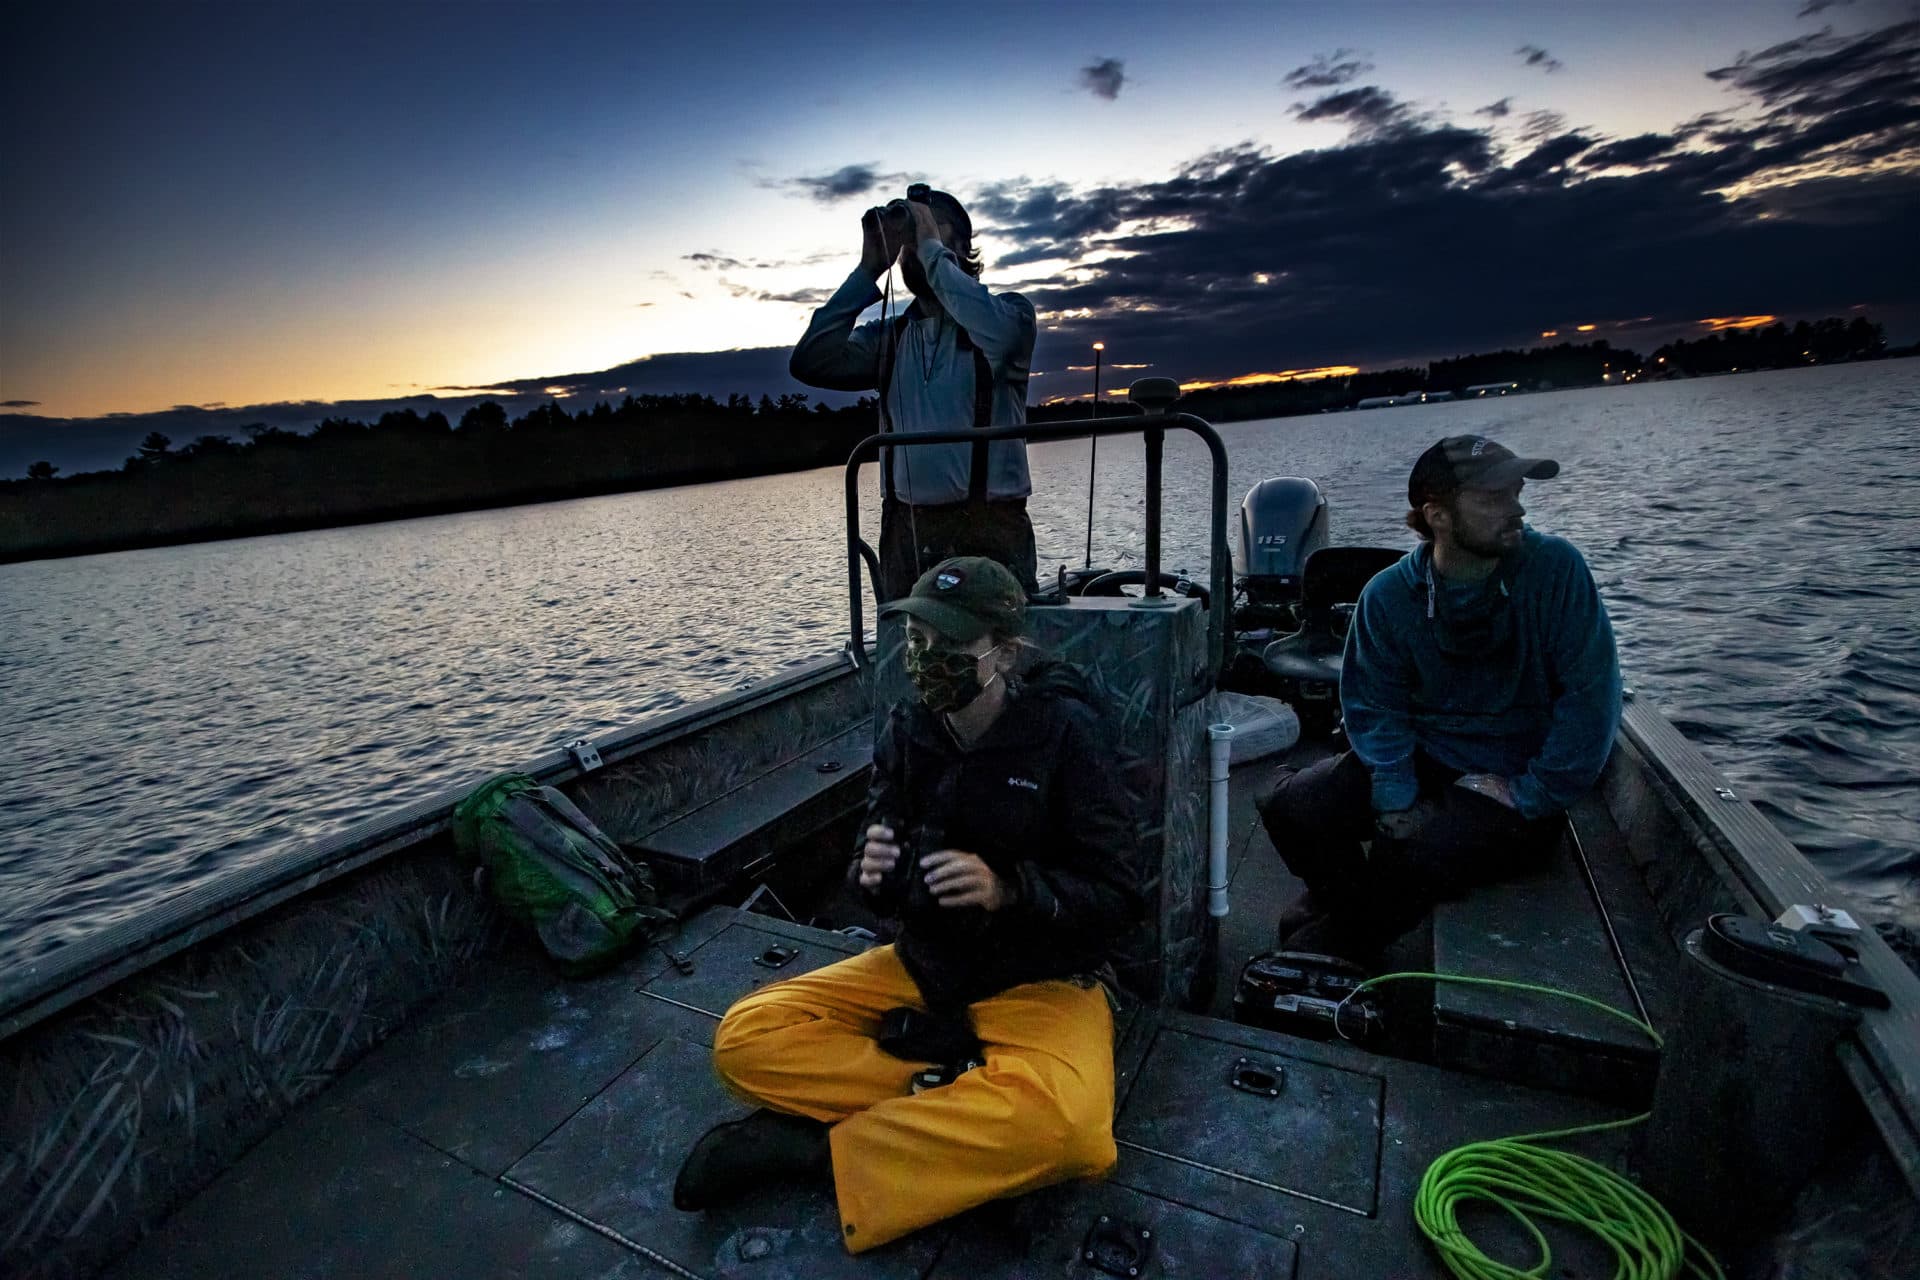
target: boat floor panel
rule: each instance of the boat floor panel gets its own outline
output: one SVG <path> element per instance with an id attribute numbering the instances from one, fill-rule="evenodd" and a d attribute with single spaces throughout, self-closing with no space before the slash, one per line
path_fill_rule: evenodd
<path id="1" fill-rule="evenodd" d="M 1067 1184 L 983 1207 L 954 1220 L 949 1242 L 929 1280 L 982 1280 L 987 1277 L 1053 1276 L 1095 1280 L 1103 1274 L 1127 1277 L 1125 1266 L 1102 1270 L 1087 1263 L 1086 1252 L 1115 1239 L 1137 1241 L 1141 1277 L 1246 1278 L 1294 1280 L 1298 1247 L 1290 1240 L 1159 1197 L 1139 1192 L 1115 1179 Z"/>
<path id="2" fill-rule="evenodd" d="M 692 961 L 691 974 L 669 967 L 651 977 L 642 987 L 648 994 L 719 1018 L 733 1002 L 761 986 L 805 973 L 859 953 L 863 944 L 831 931 L 799 926 L 767 916 L 735 912 L 732 908 L 714 907 L 695 919 L 704 934 L 712 929 L 707 941 L 685 953 Z"/>
<path id="3" fill-rule="evenodd" d="M 1318 1043 L 1195 1015 L 1167 1012 L 1141 1017 L 1121 1052 L 1134 1082 L 1121 1103 L 1116 1130 L 1123 1156 L 1111 1178 L 1148 1194 L 1296 1241 L 1301 1280 L 1361 1276 L 1442 1276 L 1446 1273 L 1413 1225 L 1413 1201 L 1426 1166 L 1447 1151 L 1472 1141 L 1618 1118 L 1622 1112 L 1604 1104 L 1385 1057 L 1339 1043 Z M 1550 1229 L 1557 1276 L 1609 1276 L 1616 1260 L 1597 1239 Z M 1510 1218 L 1490 1213 L 1470 1217 L 1468 1229 L 1490 1254 L 1510 1261 L 1532 1257 L 1533 1246 Z M 1228 1071 L 1244 1056 L 1285 1074 L 1277 1097 L 1263 1101 L 1227 1086 Z M 1567 1148 L 1618 1168 L 1631 1139 L 1613 1132 L 1567 1142 Z M 1158 1135 L 1176 1139 L 1163 1145 L 1138 1140 L 1152 1131 L 1134 1118 L 1158 1113 L 1180 1117 Z M 1152 1063 L 1172 1042 L 1182 1072 L 1157 1071 Z M 1324 1162 L 1330 1166 L 1323 1181 L 1295 1172 Z M 1363 1171 L 1374 1194 L 1355 1195 Z M 1279 1113 L 1263 1123 L 1258 1114 L 1263 1106 Z"/>
<path id="4" fill-rule="evenodd" d="M 105 1274 L 108 1280 L 199 1280 L 219 1276 L 272 1277 L 276 1280 L 444 1280 L 544 1276 L 600 1280 L 642 1280 L 660 1273 L 637 1255 L 557 1214 L 357 1107 L 322 1100 L 305 1108 Z"/>
<path id="5" fill-rule="evenodd" d="M 1433 913 L 1434 973 L 1546 986 L 1634 1015 L 1637 1005 L 1603 908 L 1590 887 L 1569 839 L 1555 844 L 1549 862 L 1525 874 L 1478 888 L 1467 896 L 1440 903 Z M 1659 1053 L 1645 1033 L 1607 1012 L 1557 996 L 1505 987 L 1436 983 L 1433 990 L 1436 1062 L 1549 1087 L 1645 1102 L 1651 1097 Z"/>
<path id="6" fill-rule="evenodd" d="M 202 1193 L 112 1272 L 118 1279 L 232 1273 L 237 1259 L 249 1273 L 281 1276 L 620 1277 L 662 1273 L 648 1252 L 695 1276 L 1096 1276 L 1084 1253 L 1151 1243 L 1141 1276 L 1442 1276 L 1410 1216 L 1421 1171 L 1445 1150 L 1470 1140 L 1571 1125 L 1616 1115 L 1602 1104 L 1188 1013 L 1129 1008 L 1118 1024 L 1119 1164 L 1109 1177 L 985 1207 L 858 1258 L 844 1253 L 828 1188 L 773 1191 L 731 1211 L 692 1216 L 671 1209 L 671 1183 L 689 1146 L 707 1127 L 745 1112 L 713 1076 L 707 1053 L 720 1012 L 758 985 L 829 963 L 860 948 L 845 935 L 718 907 L 687 922 L 669 946 L 693 961 L 688 975 L 656 947 L 589 981 L 565 982 L 522 947 L 496 959 L 360 1065 Z M 1232 793 L 1234 909 L 1222 924 L 1225 987 L 1248 952 L 1269 949 L 1278 907 L 1295 889 L 1252 812 L 1251 793 L 1270 771 L 1259 767 L 1236 776 Z M 1597 1244 L 1552 1228 L 1558 1274 L 1607 1274 L 1611 1262 Z M 1500 1257 L 1529 1258 L 1533 1247 L 1502 1214 L 1472 1228 Z M 1276 1079 L 1272 1097 L 1232 1088 L 1228 1076 L 1243 1057 Z M 1616 1163 L 1628 1139 L 1617 1134 L 1577 1140 L 1575 1150 Z"/>
<path id="7" fill-rule="evenodd" d="M 729 1095 L 713 1071 L 707 1046 L 668 1037 L 609 1088 L 508 1172 L 510 1180 L 530 1187 L 591 1220 L 610 1227 L 701 1275 L 721 1275 L 753 1262 L 755 1275 L 805 1277 L 875 1276 L 906 1280 L 926 1275 L 938 1255 L 947 1228 L 935 1228 L 853 1258 L 841 1245 L 838 1213 L 828 1184 L 774 1187 L 745 1204 L 705 1213 L 681 1213 L 672 1207 L 673 1180 L 693 1141 L 713 1125 L 745 1116 L 751 1108 Z"/>
<path id="8" fill-rule="evenodd" d="M 700 1015 L 646 998 L 638 988 L 670 965 L 660 948 L 649 948 L 611 972 L 583 980 L 561 980 L 533 949 L 515 948 L 486 965 L 460 991 L 450 994 L 371 1054 L 328 1093 L 329 1100 L 355 1104 L 489 1175 L 499 1174 L 611 1082 L 666 1033 L 710 1037 L 710 1027 Z M 720 919 L 703 916 L 685 926 L 671 946 L 692 951 L 725 925 Z"/>

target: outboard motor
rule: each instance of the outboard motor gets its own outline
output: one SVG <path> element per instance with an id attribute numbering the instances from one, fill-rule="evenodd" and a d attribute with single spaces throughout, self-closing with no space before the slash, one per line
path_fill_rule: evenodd
<path id="1" fill-rule="evenodd" d="M 1241 620 L 1243 626 L 1293 625 L 1290 609 L 1299 600 L 1303 569 L 1309 555 L 1329 542 L 1329 522 L 1325 497 L 1314 481 L 1296 476 L 1264 479 L 1248 492 L 1239 511 L 1238 539 L 1233 550 L 1235 577 L 1249 604 L 1248 616 Z M 1268 611 L 1276 611 L 1280 616 L 1264 617 Z"/>
<path id="2" fill-rule="evenodd" d="M 1317 483 L 1301 477 L 1274 477 L 1253 486 L 1242 503 L 1234 562 L 1237 589 L 1233 623 L 1235 642 L 1220 684 L 1228 690 L 1284 699 L 1297 712 L 1305 735 L 1330 733 L 1339 723 L 1338 686 L 1347 621 L 1363 587 L 1377 572 L 1401 558 L 1401 551 L 1379 548 L 1330 546 L 1328 505 Z"/>

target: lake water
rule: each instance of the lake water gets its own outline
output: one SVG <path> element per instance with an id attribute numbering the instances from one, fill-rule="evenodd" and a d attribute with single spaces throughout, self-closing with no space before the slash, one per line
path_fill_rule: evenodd
<path id="1" fill-rule="evenodd" d="M 846 630 L 842 476 L 825 471 L 281 536 L 0 567 L 0 965 L 14 965 L 237 868 L 516 763 L 578 735 L 618 728 L 833 651 Z M 1560 478 L 1528 486 L 1529 520 L 1584 549 L 1615 621 L 1628 683 L 1657 702 L 1800 848 L 1874 914 L 1920 921 L 1920 359 L 1224 426 L 1234 502 L 1266 475 L 1309 475 L 1328 493 L 1335 540 L 1402 546 L 1405 475 L 1418 452 L 1441 435 L 1475 430 L 1564 463 Z M 1084 556 L 1089 447 L 1080 442 L 1033 449 L 1041 570 Z M 1097 452 L 1095 563 L 1137 565 L 1145 515 L 1139 442 L 1108 439 Z M 1205 450 L 1179 436 L 1168 446 L 1165 565 L 1205 573 Z"/>

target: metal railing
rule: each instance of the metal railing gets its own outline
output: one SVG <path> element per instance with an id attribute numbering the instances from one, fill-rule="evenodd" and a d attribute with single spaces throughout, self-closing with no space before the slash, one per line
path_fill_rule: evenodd
<path id="1" fill-rule="evenodd" d="M 861 566 L 864 560 L 873 576 L 878 603 L 879 565 L 875 551 L 860 535 L 858 469 L 886 449 L 942 444 L 991 442 L 1006 439 L 1043 441 L 1139 434 L 1145 445 L 1146 560 L 1144 589 L 1148 598 L 1160 597 L 1160 559 L 1162 464 L 1165 433 L 1171 429 L 1190 431 L 1204 442 L 1211 456 L 1210 553 L 1207 687 L 1216 683 L 1225 662 L 1232 602 L 1231 562 L 1226 539 L 1228 467 L 1224 445 L 1210 424 L 1195 415 L 1165 412 L 1179 392 L 1169 379 L 1143 379 L 1129 391 L 1142 415 L 1116 418 L 1096 417 L 1065 422 L 927 432 L 887 432 L 868 436 L 855 445 L 845 466 L 850 624 L 849 651 L 862 668 L 871 660 L 866 651 Z"/>

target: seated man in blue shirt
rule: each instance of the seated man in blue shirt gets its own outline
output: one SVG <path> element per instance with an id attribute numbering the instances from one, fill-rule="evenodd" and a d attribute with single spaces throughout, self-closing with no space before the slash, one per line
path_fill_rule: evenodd
<path id="1" fill-rule="evenodd" d="M 1525 527 L 1520 495 L 1526 480 L 1557 476 L 1558 462 L 1521 457 L 1483 436 L 1453 436 L 1422 454 L 1409 479 L 1407 521 L 1422 545 L 1368 582 L 1352 620 L 1343 661 L 1341 696 L 1350 751 L 1281 778 L 1259 808 L 1275 847 L 1309 893 L 1282 921 L 1283 947 L 1371 964 L 1385 945 L 1418 923 L 1437 901 L 1536 864 L 1549 851 L 1565 809 L 1595 782 L 1610 753 L 1620 716 L 1621 683 L 1611 626 L 1588 567 L 1572 543 Z"/>

